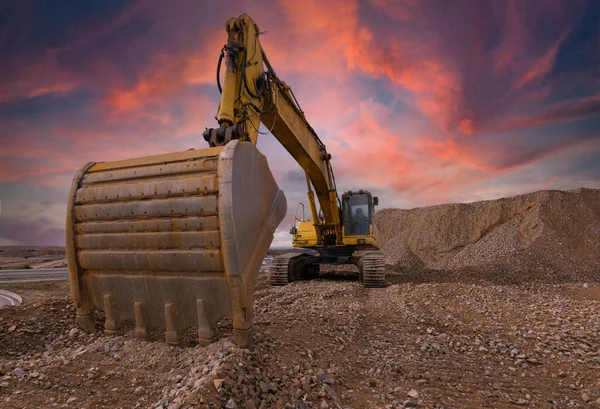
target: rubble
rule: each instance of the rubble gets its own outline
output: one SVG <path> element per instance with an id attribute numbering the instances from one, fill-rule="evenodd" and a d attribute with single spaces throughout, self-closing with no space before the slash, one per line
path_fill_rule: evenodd
<path id="1" fill-rule="evenodd" d="M 226 319 L 220 323 L 221 340 L 206 347 L 197 346 L 189 330 L 185 348 L 167 346 L 160 337 L 151 342 L 137 341 L 131 327 L 121 336 L 104 336 L 100 322 L 95 333 L 69 336 L 75 315 L 68 298 L 50 298 L 42 302 L 0 311 L 0 406 L 16 408 L 45 407 L 120 408 L 248 408 L 415 408 L 450 407 L 474 408 L 511 406 L 544 407 L 552 400 L 562 407 L 599 407 L 600 392 L 600 283 L 571 283 L 553 284 L 534 282 L 509 285 L 462 283 L 403 283 L 376 290 L 365 289 L 356 281 L 317 281 L 293 283 L 285 287 L 270 287 L 265 276 L 260 276 L 256 296 L 255 347 L 251 350 L 237 348 L 231 341 L 232 327 Z M 18 329 L 7 332 L 14 324 Z"/>

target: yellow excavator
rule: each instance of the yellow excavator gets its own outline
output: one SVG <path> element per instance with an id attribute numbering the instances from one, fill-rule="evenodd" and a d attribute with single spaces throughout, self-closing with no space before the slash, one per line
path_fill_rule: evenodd
<path id="1" fill-rule="evenodd" d="M 249 348 L 252 343 L 254 289 L 260 267 L 272 241 L 274 232 L 286 213 L 286 200 L 271 174 L 265 157 L 255 148 L 261 121 L 300 165 L 306 174 L 312 221 L 302 220 L 292 230 L 294 247 L 317 249 L 318 253 L 284 255 L 273 260 L 270 271 L 271 283 L 277 285 L 314 276 L 322 263 L 355 263 L 365 286 L 376 287 L 385 285 L 383 262 L 374 236 L 373 213 L 377 200 L 368 191 L 346 192 L 339 201 L 331 165 L 331 156 L 305 117 L 290 87 L 277 77 L 260 44 L 258 27 L 247 14 L 226 21 L 228 39 L 218 60 L 217 81 L 221 96 L 216 117 L 219 126 L 204 132 L 207 148 L 111 162 L 89 163 L 76 171 L 69 194 L 66 221 L 66 245 L 71 291 L 79 326 L 86 331 L 94 330 L 96 309 L 104 310 L 104 331 L 110 334 L 122 331 L 126 323 L 134 321 L 136 338 L 147 340 L 155 336 L 157 330 L 164 329 L 167 344 L 182 345 L 185 328 L 196 326 L 199 344 L 205 345 L 218 339 L 217 322 L 224 317 L 232 318 L 236 345 Z M 320 206 L 320 215 L 315 204 L 315 194 Z M 222 64 L 224 68 L 222 85 L 220 80 Z"/>

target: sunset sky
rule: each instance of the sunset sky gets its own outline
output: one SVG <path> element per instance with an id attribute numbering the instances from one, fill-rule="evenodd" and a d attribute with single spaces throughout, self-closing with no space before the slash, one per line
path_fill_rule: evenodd
<path id="1" fill-rule="evenodd" d="M 205 127 L 214 127 L 219 94 L 215 81 L 215 66 L 226 37 L 224 21 L 246 11 L 266 33 L 259 38 L 278 76 L 292 87 L 306 115 L 332 155 L 339 191 L 369 189 L 379 196 L 381 206 L 406 208 L 450 202 L 465 202 L 502 197 L 544 189 L 600 188 L 600 2 L 596 0 L 493 1 L 291 0 L 224 1 L 188 0 L 118 0 L 74 1 L 7 0 L 0 7 L 1 26 L 0 71 L 0 245 L 63 245 L 67 194 L 75 169 L 90 161 L 108 161 L 207 146 L 201 135 Z M 288 201 L 288 215 L 276 234 L 275 245 L 292 244 L 288 232 L 297 202 L 307 202 L 303 172 L 272 135 L 264 135 L 258 143 Z"/>

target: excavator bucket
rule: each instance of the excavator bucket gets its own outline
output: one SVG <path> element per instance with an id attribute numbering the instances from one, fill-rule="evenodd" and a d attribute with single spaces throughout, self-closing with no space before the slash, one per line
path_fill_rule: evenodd
<path id="1" fill-rule="evenodd" d="M 86 331 L 94 330 L 94 311 L 97 307 L 105 312 L 105 333 L 116 333 L 128 322 L 135 322 L 136 338 L 151 339 L 155 329 L 165 329 L 167 343 L 179 346 L 183 341 L 183 330 L 193 326 L 197 327 L 199 343 L 206 344 L 218 339 L 217 322 L 224 317 L 232 318 L 236 345 L 250 348 L 252 341 L 254 287 L 261 264 L 273 238 L 274 231 L 286 213 L 286 200 L 271 174 L 266 159 L 251 143 L 235 140 L 224 146 L 104 163 L 90 163 L 76 172 L 70 191 L 67 213 L 66 244 L 71 291 L 79 326 Z"/>

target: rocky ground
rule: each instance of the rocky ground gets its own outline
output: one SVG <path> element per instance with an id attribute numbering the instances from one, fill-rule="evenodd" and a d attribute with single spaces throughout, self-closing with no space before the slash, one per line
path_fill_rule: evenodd
<path id="1" fill-rule="evenodd" d="M 196 346 L 190 330 L 186 348 L 170 347 L 161 341 L 137 342 L 130 328 L 121 336 L 103 336 L 101 322 L 95 335 L 84 334 L 74 328 L 74 314 L 66 283 L 7 288 L 24 295 L 24 306 L 0 310 L 0 406 L 6 408 L 230 408 L 505 408 L 520 407 L 543 408 L 561 407 L 600 408 L 600 284 L 591 282 L 552 284 L 528 283 L 501 285 L 479 282 L 444 282 L 414 283 L 401 282 L 382 289 L 364 289 L 354 280 L 298 282 L 285 287 L 269 287 L 264 276 L 259 279 L 256 295 L 256 345 L 252 351 L 237 348 L 230 342 L 231 322 L 220 322 L 221 339 L 208 347 Z"/>

